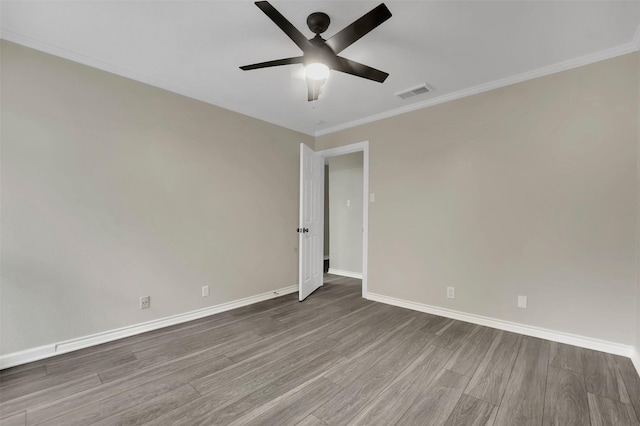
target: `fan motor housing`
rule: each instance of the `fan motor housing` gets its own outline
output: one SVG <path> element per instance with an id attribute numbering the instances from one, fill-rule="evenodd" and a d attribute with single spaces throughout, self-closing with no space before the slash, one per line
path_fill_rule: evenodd
<path id="1" fill-rule="evenodd" d="M 330 19 L 328 15 L 322 12 L 314 12 L 308 16 L 307 20 L 307 24 L 310 30 L 315 34 L 320 34 L 326 31 L 330 23 Z"/>

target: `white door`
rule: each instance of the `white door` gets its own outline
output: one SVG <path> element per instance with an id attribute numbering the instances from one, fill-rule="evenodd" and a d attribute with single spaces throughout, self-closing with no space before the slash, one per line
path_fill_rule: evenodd
<path id="1" fill-rule="evenodd" d="M 299 301 L 303 300 L 323 284 L 323 241 L 324 211 L 323 207 L 324 199 L 324 158 L 317 154 L 305 145 L 301 143 L 300 154 L 300 191 L 299 246 Z"/>

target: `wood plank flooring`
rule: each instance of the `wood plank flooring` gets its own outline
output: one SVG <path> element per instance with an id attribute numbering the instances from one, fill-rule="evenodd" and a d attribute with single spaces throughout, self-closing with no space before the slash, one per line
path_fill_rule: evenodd
<path id="1" fill-rule="evenodd" d="M 295 293 L 221 314 L 0 371 L 0 426 L 31 425 L 287 425 L 320 426 L 337 425 L 483 425 L 640 426 L 640 379 L 629 359 L 376 303 L 360 298 L 360 280 L 330 276 L 325 285 L 300 304 Z"/>

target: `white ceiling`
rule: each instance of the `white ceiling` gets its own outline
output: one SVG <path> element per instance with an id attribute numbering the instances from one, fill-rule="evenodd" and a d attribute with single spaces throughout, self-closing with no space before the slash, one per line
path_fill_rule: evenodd
<path id="1" fill-rule="evenodd" d="M 299 55 L 300 51 L 291 40 L 250 1 L 86 1 L 2 1 L 0 26 L 2 38 L 109 71 L 312 135 L 316 135 L 437 103 L 637 50 L 640 45 L 640 1 L 386 1 L 394 16 L 340 54 L 345 57 L 391 73 L 385 83 L 380 84 L 337 72 L 332 73 L 317 103 L 307 103 L 302 64 L 244 72 L 238 69 L 240 65 Z M 316 11 L 326 12 L 333 22 L 323 37 L 329 37 L 380 3 L 369 1 L 284 1 L 272 0 L 272 4 L 310 39 L 313 35 L 306 26 L 306 15 Z M 393 93 L 416 86 L 424 82 L 434 91 L 402 101 Z"/>

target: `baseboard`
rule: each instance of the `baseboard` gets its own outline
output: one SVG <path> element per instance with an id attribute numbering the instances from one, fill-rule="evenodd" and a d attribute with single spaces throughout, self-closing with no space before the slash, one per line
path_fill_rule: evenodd
<path id="1" fill-rule="evenodd" d="M 552 330 L 523 324 L 486 317 L 409 301 L 369 292 L 367 299 L 391 305 L 440 316 L 477 324 L 493 328 L 525 335 L 599 351 L 623 356 L 631 358 L 636 368 L 640 373 L 640 360 L 637 353 L 632 346 Z"/>
<path id="2" fill-rule="evenodd" d="M 224 303 L 185 313 L 163 318 L 82 337 L 42 346 L 0 356 L 0 369 L 3 369 L 74 351 L 150 331 L 177 324 L 190 321 L 237 308 L 299 291 L 296 285 L 233 301 Z"/>
<path id="3" fill-rule="evenodd" d="M 362 279 L 362 273 L 347 271 L 338 269 L 330 268 L 329 267 L 328 273 L 330 274 L 342 276 L 351 278 Z"/>

